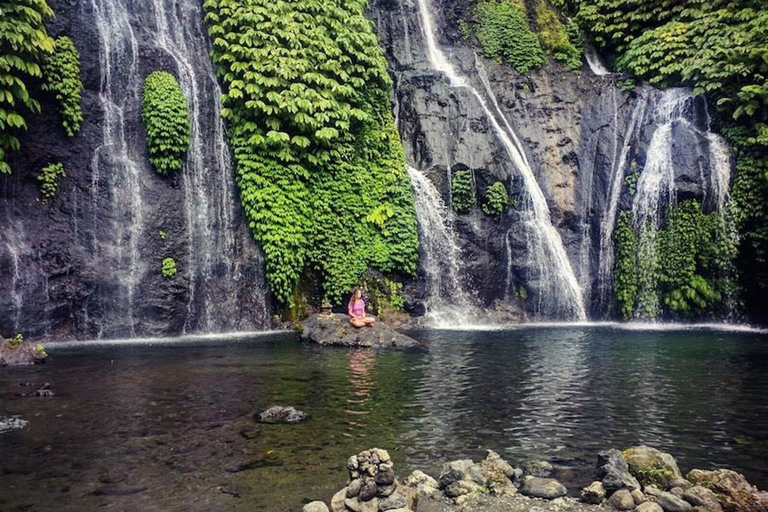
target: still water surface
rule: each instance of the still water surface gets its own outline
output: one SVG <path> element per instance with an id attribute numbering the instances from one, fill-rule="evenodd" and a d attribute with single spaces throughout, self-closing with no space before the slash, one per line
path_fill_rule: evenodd
<path id="1" fill-rule="evenodd" d="M 442 462 L 465 457 L 477 459 L 490 447 L 515 464 L 532 457 L 552 461 L 561 479 L 574 489 L 590 481 L 597 450 L 646 443 L 674 454 L 683 469 L 727 467 L 740 471 L 761 488 L 768 488 L 768 340 L 766 334 L 712 331 L 642 331 L 572 326 L 488 332 L 430 331 L 416 334 L 428 344 L 423 352 L 382 352 L 324 349 L 302 345 L 289 335 L 260 336 L 249 340 L 190 342 L 162 346 L 142 344 L 52 348 L 49 365 L 0 372 L 0 416 L 16 415 L 30 424 L 0 435 L 0 510 L 81 511 L 102 509 L 134 511 L 299 510 L 304 501 L 328 498 L 345 483 L 346 457 L 374 445 L 389 449 L 401 477 L 416 467 L 435 474 Z M 259 425 L 252 416 L 273 404 L 294 405 L 310 414 L 309 422 L 299 425 Z M 50 399 L 18 395 L 32 391 L 47 381 L 56 395 Z"/>

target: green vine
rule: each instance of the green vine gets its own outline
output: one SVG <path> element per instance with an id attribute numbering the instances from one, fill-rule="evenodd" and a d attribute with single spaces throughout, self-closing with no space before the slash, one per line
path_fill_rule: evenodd
<path id="1" fill-rule="evenodd" d="M 157 172 L 162 175 L 166 175 L 174 171 L 181 171 L 183 167 L 183 159 L 189 147 L 190 141 L 190 124 L 187 100 L 175 77 L 168 72 L 156 71 L 147 76 L 143 90 L 143 108 L 142 113 L 146 134 L 147 145 L 150 156 L 150 161 Z"/>
<path id="2" fill-rule="evenodd" d="M 46 204 L 55 196 L 58 189 L 58 182 L 59 178 L 67 176 L 62 163 L 51 163 L 42 169 L 37 178 L 40 184 L 42 199 L 42 203 Z"/>
<path id="3" fill-rule="evenodd" d="M 498 181 L 489 186 L 486 192 L 486 196 L 485 201 L 482 206 L 482 210 L 486 215 L 494 217 L 501 217 L 502 214 L 505 213 L 509 205 L 509 195 L 503 183 Z"/>
<path id="4" fill-rule="evenodd" d="M 12 172 L 6 160 L 9 151 L 19 151 L 20 143 L 16 135 L 19 130 L 26 130 L 27 126 L 21 108 L 33 113 L 40 113 L 40 103 L 29 95 L 27 84 L 31 81 L 38 79 L 42 76 L 41 65 L 47 55 L 54 51 L 54 40 L 48 36 L 44 22 L 54 14 L 45 0 L 0 0 L 0 174 Z"/>
<path id="5" fill-rule="evenodd" d="M 520 73 L 525 74 L 546 64 L 546 59 L 538 37 L 530 28 L 527 14 L 523 3 L 515 0 L 480 0 L 473 12 L 475 34 L 485 55 L 500 62 L 505 61 Z"/>
<path id="6" fill-rule="evenodd" d="M 538 30 L 538 36 L 542 47 L 558 61 L 563 63 L 572 70 L 579 70 L 582 66 L 582 58 L 583 46 L 578 49 L 571 40 L 572 37 L 578 44 L 583 45 L 580 39 L 578 28 L 572 23 L 568 23 L 568 28 L 559 18 L 558 14 L 548 6 L 545 0 L 538 0 L 535 7 L 536 23 Z"/>
<path id="7" fill-rule="evenodd" d="M 167 279 L 171 279 L 175 277 L 177 273 L 177 268 L 176 263 L 174 258 L 166 258 L 162 261 L 161 270 L 162 275 Z"/>
<path id="8" fill-rule="evenodd" d="M 631 211 L 622 211 L 619 215 L 616 229 L 614 233 L 615 260 L 614 281 L 613 285 L 615 298 L 620 313 L 623 319 L 627 320 L 631 318 L 634 312 L 638 287 L 637 278 L 636 244 Z"/>
<path id="9" fill-rule="evenodd" d="M 80 55 L 70 37 L 62 36 L 55 39 L 55 49 L 53 53 L 46 56 L 42 69 L 43 79 L 42 90 L 54 93 L 63 119 L 62 124 L 68 136 L 72 136 L 79 131 L 83 119 L 81 108 L 81 94 L 83 87 L 80 77 Z"/>
<path id="10" fill-rule="evenodd" d="M 418 240 L 414 208 L 402 147 L 389 106 L 392 83 L 371 24 L 364 16 L 366 4 L 363 0 L 310 0 L 303 2 L 259 0 L 207 0 L 204 5 L 214 59 L 224 89 L 222 114 L 229 124 L 228 134 L 234 154 L 240 199 L 253 234 L 265 253 L 267 282 L 278 300 L 289 305 L 300 276 L 307 270 L 318 271 L 325 297 L 338 303 L 369 267 L 392 273 L 415 274 L 418 255 Z"/>
<path id="11" fill-rule="evenodd" d="M 454 173 L 451 180 L 451 192 L 452 204 L 455 211 L 459 213 L 466 213 L 476 206 L 477 202 L 472 174 L 469 170 L 459 170 Z"/>

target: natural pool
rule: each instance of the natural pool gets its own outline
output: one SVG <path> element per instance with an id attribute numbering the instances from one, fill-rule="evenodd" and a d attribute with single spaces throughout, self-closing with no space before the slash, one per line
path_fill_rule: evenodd
<path id="1" fill-rule="evenodd" d="M 587 483 L 598 449 L 646 443 L 674 454 L 683 469 L 729 467 L 745 474 L 754 485 L 768 487 L 768 334 L 714 330 L 638 330 L 612 327 L 550 326 L 498 331 L 428 331 L 415 334 L 428 344 L 423 352 L 379 352 L 309 347 L 284 334 L 233 340 L 211 339 L 158 345 L 142 343 L 51 347 L 49 365 L 0 372 L 0 416 L 17 415 L 30 423 L 24 428 L 0 433 L 0 510 L 83 511 L 108 507 L 115 510 L 199 511 L 226 510 L 299 511 L 304 500 L 327 499 L 346 482 L 346 457 L 374 445 L 390 450 L 400 476 L 415 468 L 436 472 L 442 462 L 464 457 L 479 458 L 487 447 L 496 450 L 513 464 L 532 457 L 548 459 L 558 468 L 558 477 L 574 488 Z M 259 425 L 252 415 L 274 404 L 293 405 L 311 414 L 309 422 L 298 425 Z M 19 384 L 50 382 L 53 398 L 18 396 L 36 388 Z"/>

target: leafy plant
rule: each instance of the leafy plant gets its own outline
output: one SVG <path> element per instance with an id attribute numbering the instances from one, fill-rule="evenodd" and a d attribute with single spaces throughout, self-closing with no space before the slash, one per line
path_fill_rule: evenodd
<path id="1" fill-rule="evenodd" d="M 23 336 L 21 333 L 17 333 L 16 335 L 11 338 L 10 337 L 7 341 L 12 348 L 16 348 L 22 344 L 23 342 Z"/>
<path id="2" fill-rule="evenodd" d="M 528 293 L 526 288 L 522 286 L 518 286 L 515 291 L 515 295 L 518 300 L 520 300 L 524 301 L 528 299 Z"/>
<path id="3" fill-rule="evenodd" d="M 392 83 L 371 24 L 364 16 L 366 4 L 363 0 L 308 0 L 304 2 L 257 0 L 206 0 L 204 6 L 214 61 L 224 89 L 222 116 L 228 121 L 241 203 L 253 235 L 264 251 L 267 281 L 277 300 L 290 305 L 301 275 L 312 270 L 321 278 L 324 297 L 337 303 L 368 268 L 412 274 L 416 271 L 418 240 L 414 205 L 401 144 L 389 106 Z"/>
<path id="4" fill-rule="evenodd" d="M 81 94 L 83 87 L 80 77 L 80 55 L 70 37 L 62 36 L 55 40 L 54 52 L 45 58 L 42 69 L 43 81 L 41 88 L 42 90 L 54 93 L 63 119 L 62 124 L 68 136 L 72 136 L 79 131 L 83 119 L 81 108 Z"/>
<path id="5" fill-rule="evenodd" d="M 637 280 L 636 245 L 635 235 L 633 229 L 632 214 L 628 211 L 622 211 L 619 215 L 616 228 L 614 232 L 615 263 L 613 289 L 616 302 L 620 313 L 623 319 L 628 320 L 633 316 L 638 288 Z"/>
<path id="6" fill-rule="evenodd" d="M 637 183 L 641 173 L 633 173 L 626 176 L 624 180 L 624 185 L 628 192 L 630 196 L 634 196 L 637 192 Z"/>
<path id="7" fill-rule="evenodd" d="M 458 28 L 459 34 L 462 40 L 466 40 L 470 39 L 473 33 L 472 25 L 463 19 L 458 20 Z"/>
<path id="8" fill-rule="evenodd" d="M 20 143 L 16 135 L 18 131 L 27 129 L 26 121 L 22 115 L 23 109 L 33 113 L 40 113 L 40 103 L 29 95 L 27 82 L 40 78 L 42 74 L 40 66 L 47 55 L 54 51 L 54 40 L 48 36 L 45 26 L 45 20 L 54 14 L 45 0 L 0 0 L 0 174 L 10 173 L 11 169 L 6 160 L 7 152 L 20 150 Z"/>
<path id="9" fill-rule="evenodd" d="M 183 167 L 183 158 L 189 148 L 190 140 L 190 124 L 187 100 L 175 77 L 166 71 L 156 71 L 147 76 L 143 89 L 143 105 L 142 114 L 146 133 L 147 145 L 150 155 L 150 161 L 157 172 L 162 175 L 175 171 L 181 171 Z"/>
<path id="10" fill-rule="evenodd" d="M 43 345 L 41 344 L 36 344 L 35 349 L 35 350 L 37 357 L 42 358 L 47 358 L 48 356 L 47 352 L 45 350 Z"/>
<path id="11" fill-rule="evenodd" d="M 546 59 L 538 38 L 535 33 L 531 31 L 525 7 L 522 3 L 511 0 L 481 0 L 474 9 L 475 34 L 485 55 L 500 62 L 505 61 L 521 74 L 525 74 L 546 64 Z"/>
<path id="12" fill-rule="evenodd" d="M 556 12 L 551 9 L 544 0 L 538 0 L 535 7 L 536 21 L 539 39 L 544 50 L 551 54 L 556 61 L 563 62 L 569 68 L 575 70 L 581 69 L 582 61 L 583 42 L 576 39 L 579 35 L 578 28 L 573 24 L 569 23 L 570 31 L 563 22 L 561 22 Z M 582 48 L 577 48 L 571 40 L 570 33 L 578 42 L 582 44 Z"/>
<path id="13" fill-rule="evenodd" d="M 476 206 L 477 202 L 475 192 L 472 174 L 469 170 L 458 170 L 453 175 L 451 181 L 451 191 L 453 208 L 457 212 L 462 213 L 466 213 Z"/>
<path id="14" fill-rule="evenodd" d="M 164 241 L 166 240 L 167 234 L 165 231 L 161 230 L 159 232 L 159 236 L 162 241 Z"/>
<path id="15" fill-rule="evenodd" d="M 482 206 L 482 210 L 486 215 L 494 217 L 500 217 L 507 209 L 509 205 L 509 197 L 506 188 L 502 182 L 498 181 L 489 186 L 486 192 L 486 196 L 485 201 Z"/>
<path id="16" fill-rule="evenodd" d="M 46 204 L 55 196 L 58 189 L 58 182 L 59 178 L 67 176 L 62 163 L 51 163 L 42 169 L 37 179 L 40 183 L 42 199 L 43 204 Z"/>
<path id="17" fill-rule="evenodd" d="M 167 279 L 171 279 L 175 277 L 177 273 L 177 268 L 176 263 L 174 258 L 168 257 L 170 258 L 165 258 L 162 262 L 161 271 L 163 276 Z"/>

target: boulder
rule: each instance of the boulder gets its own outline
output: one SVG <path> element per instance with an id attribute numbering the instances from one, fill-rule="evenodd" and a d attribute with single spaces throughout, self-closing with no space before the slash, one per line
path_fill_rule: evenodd
<path id="1" fill-rule="evenodd" d="M 485 457 L 479 465 L 480 472 L 485 480 L 485 484 L 493 495 L 513 495 L 517 493 L 517 489 L 512 483 L 511 478 L 514 477 L 514 468 L 497 453 L 492 450 L 488 450 Z"/>
<path id="2" fill-rule="evenodd" d="M 659 496 L 656 497 L 657 503 L 667 512 L 690 512 L 693 507 L 687 502 L 681 498 L 669 492 L 661 492 Z"/>
<path id="3" fill-rule="evenodd" d="M 331 502 L 331 512 L 346 512 L 345 502 L 347 498 L 347 488 L 345 487 L 339 491 L 332 497 Z"/>
<path id="4" fill-rule="evenodd" d="M 683 499 L 695 507 L 702 512 L 722 512 L 722 507 L 719 502 L 717 496 L 713 491 L 702 486 L 697 485 L 690 488 L 683 493 Z"/>
<path id="5" fill-rule="evenodd" d="M 567 495 L 567 490 L 560 482 L 555 479 L 530 476 L 524 476 L 522 482 L 520 493 L 526 496 L 548 499 L 554 499 Z"/>
<path id="6" fill-rule="evenodd" d="M 468 459 L 467 459 L 448 462 L 442 465 L 440 474 L 438 480 L 440 487 L 444 489 L 451 485 L 452 483 L 463 480 L 471 480 L 469 475 L 474 465 L 473 461 Z"/>
<path id="7" fill-rule="evenodd" d="M 259 422 L 272 424 L 277 423 L 299 423 L 305 421 L 307 418 L 307 414 L 302 411 L 298 410 L 291 406 L 290 407 L 280 406 L 273 406 L 258 415 Z"/>
<path id="8" fill-rule="evenodd" d="M 600 478 L 607 493 L 610 494 L 620 489 L 627 489 L 631 490 L 640 489 L 640 484 L 637 480 L 630 472 L 627 463 L 620 452 L 614 448 L 610 450 L 602 451 L 598 453 L 597 468 L 597 476 Z"/>
<path id="9" fill-rule="evenodd" d="M 358 496 L 358 498 L 345 499 L 345 507 L 353 512 L 378 512 L 379 502 L 378 497 L 371 500 L 365 501 L 360 500 Z"/>
<path id="10" fill-rule="evenodd" d="M 601 504 L 605 500 L 606 496 L 606 491 L 602 483 L 603 482 L 596 481 L 584 488 L 581 493 L 581 500 L 586 503 L 591 504 Z"/>
<path id="11" fill-rule="evenodd" d="M 552 475 L 554 468 L 550 462 L 538 460 L 530 460 L 522 463 L 520 467 L 523 471 L 524 476 L 530 476 L 547 478 Z"/>
<path id="12" fill-rule="evenodd" d="M 634 500 L 629 490 L 625 489 L 620 489 L 611 496 L 609 500 L 610 505 L 616 510 L 622 511 L 626 511 L 633 510 L 636 505 Z"/>
<path id="13" fill-rule="evenodd" d="M 659 496 L 663 492 L 655 485 L 650 485 L 644 486 L 644 491 L 645 495 L 650 496 L 655 498 Z"/>
<path id="14" fill-rule="evenodd" d="M 647 500 L 643 492 L 638 489 L 636 489 L 631 491 L 631 494 L 636 505 L 639 505 L 643 503 Z"/>
<path id="15" fill-rule="evenodd" d="M 7 366 L 26 366 L 36 364 L 44 363 L 48 357 L 42 345 L 23 341 L 19 338 L 15 338 L 8 340 L 0 337 L 0 367 Z"/>
<path id="16" fill-rule="evenodd" d="M 636 477 L 642 485 L 656 484 L 662 488 L 666 489 L 671 487 L 670 483 L 674 480 L 682 477 L 680 470 L 674 458 L 669 454 L 648 446 L 642 445 L 627 449 L 622 454 L 627 464 L 632 475 Z"/>
<path id="17" fill-rule="evenodd" d="M 389 347 L 408 348 L 418 347 L 419 343 L 415 340 L 393 330 L 381 322 L 377 322 L 373 326 L 356 328 L 349 323 L 350 316 L 341 314 L 333 314 L 329 315 L 315 314 L 301 322 L 301 336 L 304 340 L 324 346 L 383 348 Z"/>
<path id="18" fill-rule="evenodd" d="M 379 512 L 385 512 L 400 508 L 407 508 L 407 501 L 400 493 L 396 492 L 387 498 L 379 501 Z"/>
<path id="19" fill-rule="evenodd" d="M 732 470 L 722 469 L 715 471 L 708 471 L 695 469 L 687 474 L 687 479 L 696 485 L 712 490 L 725 512 L 768 512 L 768 493 L 758 490 L 748 482 L 744 476 Z"/>
<path id="20" fill-rule="evenodd" d="M 327 506 L 324 502 L 320 501 L 315 501 L 308 504 L 304 505 L 302 512 L 330 512 Z"/>

